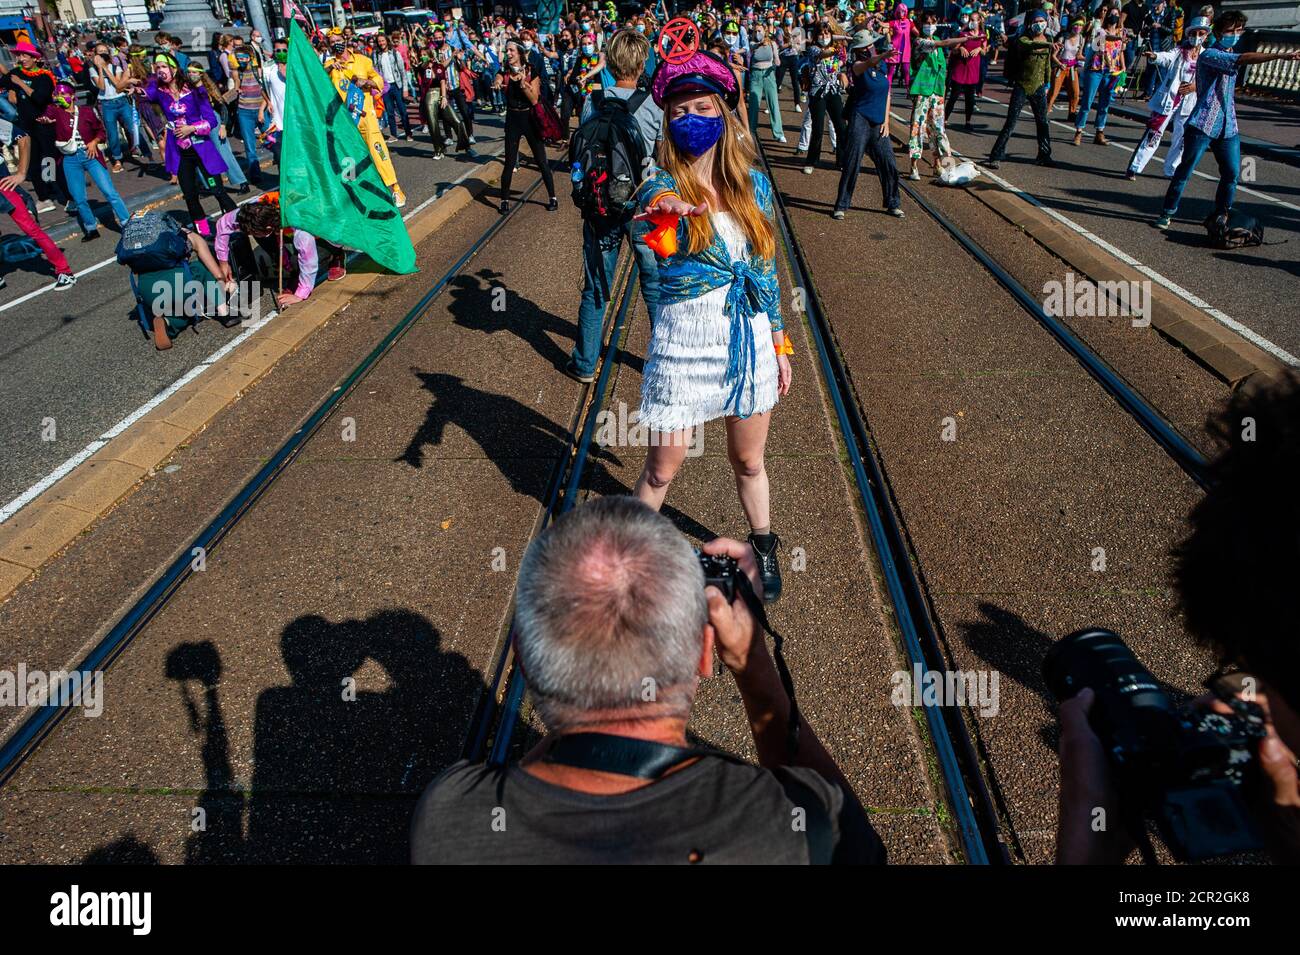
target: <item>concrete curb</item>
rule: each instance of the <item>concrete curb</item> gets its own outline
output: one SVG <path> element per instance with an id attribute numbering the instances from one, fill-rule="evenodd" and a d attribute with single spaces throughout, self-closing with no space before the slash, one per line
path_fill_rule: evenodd
<path id="1" fill-rule="evenodd" d="M 1234 387 L 1250 376 L 1276 377 L 1287 368 L 1284 363 L 1220 323 L 1205 312 L 1157 283 L 1151 283 L 1152 296 L 1151 323 L 1159 332 L 1186 350 Z M 985 179 L 978 179 L 966 187 L 969 193 L 1075 269 L 1095 282 L 1147 282 L 1150 278 L 1075 233 L 1016 195 Z"/>
<path id="2" fill-rule="evenodd" d="M 127 496 L 163 462 L 293 350 L 320 328 L 357 294 L 371 285 L 382 273 L 350 274 L 339 282 L 320 286 L 308 301 L 288 315 L 272 319 L 222 359 L 133 424 L 0 527 L 0 603 L 5 600 L 47 562 L 61 552 L 100 517 Z M 502 165 L 497 156 L 445 192 L 407 224 L 416 246 L 499 181 Z"/>

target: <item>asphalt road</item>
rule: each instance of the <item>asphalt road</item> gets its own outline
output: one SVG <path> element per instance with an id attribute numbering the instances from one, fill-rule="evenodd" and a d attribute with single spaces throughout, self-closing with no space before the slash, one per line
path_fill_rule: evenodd
<path id="1" fill-rule="evenodd" d="M 1091 118 L 1082 146 L 1072 145 L 1073 129 L 1065 126 L 1066 110 L 1054 110 L 1052 128 L 1054 169 L 1034 165 L 1033 122 L 1026 108 L 1010 142 L 1007 158 L 993 174 L 1029 194 L 1044 206 L 1059 213 L 1292 355 L 1300 357 L 1300 330 L 1295 321 L 1295 310 L 1284 305 L 1300 296 L 1300 265 L 1295 254 L 1300 236 L 1300 169 L 1258 157 L 1246 158 L 1235 207 L 1257 217 L 1265 229 L 1265 246 L 1228 252 L 1209 248 L 1201 222 L 1212 211 L 1218 171 L 1209 153 L 1197 169 L 1204 175 L 1192 177 L 1173 225 L 1163 234 L 1151 227 L 1161 208 L 1167 181 L 1163 175 L 1164 147 L 1135 181 L 1126 181 L 1123 174 L 1143 127 L 1135 122 L 1112 114 L 1105 131 L 1113 146 L 1094 145 Z M 954 110 L 948 130 L 953 149 L 973 159 L 985 159 L 1005 118 L 1005 90 L 990 79 L 985 92 L 999 101 L 983 100 L 968 133 L 959 109 Z M 911 104 L 896 90 L 893 105 L 896 132 L 906 136 Z M 900 157 L 900 171 L 906 173 L 906 155 Z"/>
<path id="2" fill-rule="evenodd" d="M 113 260 L 118 233 L 102 225 L 100 240 L 82 244 L 79 230 L 60 211 L 42 216 L 42 224 L 60 244 L 79 277 L 76 286 L 66 292 L 50 292 L 53 270 L 41 259 L 10 264 L 0 254 L 0 270 L 9 284 L 0 294 L 0 519 L 20 495 L 147 401 L 202 363 L 242 332 L 208 320 L 177 338 L 171 351 L 157 352 L 138 327 L 126 271 Z M 501 150 L 501 120 L 494 115 L 479 113 L 476 119 L 477 144 L 474 158 L 448 153 L 444 160 L 432 161 L 432 145 L 427 135 L 417 134 L 414 142 L 395 142 L 392 149 L 399 178 L 409 198 L 403 213 L 408 216 L 474 167 L 495 157 Z M 184 211 L 177 191 L 170 201 L 159 197 L 169 191 L 166 179 L 157 174 L 141 177 L 131 165 L 114 179 L 132 211 L 144 205 Z M 105 204 L 92 202 L 102 218 L 112 221 Z M 5 250 L 22 248 L 10 238 L 0 243 Z M 266 175 L 266 188 L 274 188 L 275 175 Z M 41 440 L 50 434 L 49 419 L 53 419 L 54 440 Z M 209 198 L 204 205 L 211 213 L 216 205 Z M 263 162 L 264 175 L 275 170 Z M 10 222 L 6 233 L 18 231 Z"/>

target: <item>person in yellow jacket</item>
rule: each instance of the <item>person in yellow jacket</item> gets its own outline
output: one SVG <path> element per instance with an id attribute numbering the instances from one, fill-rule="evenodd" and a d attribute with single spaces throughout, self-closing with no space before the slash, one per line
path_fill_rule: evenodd
<path id="1" fill-rule="evenodd" d="M 376 167 L 383 181 L 392 191 L 395 205 L 400 208 L 406 204 L 406 198 L 399 184 L 381 128 L 376 103 L 382 97 L 383 81 L 369 58 L 349 49 L 346 38 L 338 28 L 332 28 L 327 36 L 331 56 L 324 64 L 342 100 L 348 101 L 350 89 L 355 86 L 360 92 L 361 114 L 357 127 L 367 144 Z"/>

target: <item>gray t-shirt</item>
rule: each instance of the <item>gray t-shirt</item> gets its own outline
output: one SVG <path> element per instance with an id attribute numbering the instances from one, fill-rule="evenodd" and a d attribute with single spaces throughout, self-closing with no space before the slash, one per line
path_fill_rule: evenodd
<path id="1" fill-rule="evenodd" d="M 656 156 L 658 142 L 661 136 L 663 112 L 647 93 L 644 100 L 633 115 L 644 142 L 647 155 Z M 604 95 L 626 100 L 637 94 L 639 90 L 614 86 L 603 88 Z M 588 120 L 595 113 L 593 97 L 587 96 L 580 117 L 580 124 Z"/>
<path id="2" fill-rule="evenodd" d="M 791 789 L 818 802 L 812 809 L 796 805 L 773 771 L 719 757 L 708 757 L 632 792 L 600 797 L 563 788 L 534 777 L 514 764 L 504 768 L 458 762 L 430 784 L 417 806 L 412 827 L 412 861 L 418 864 L 575 864 L 620 863 L 807 864 L 810 855 L 807 826 L 800 826 L 817 813 L 829 835 L 835 863 L 884 863 L 884 848 L 861 810 L 814 770 L 782 767 L 781 774 L 799 784 Z"/>

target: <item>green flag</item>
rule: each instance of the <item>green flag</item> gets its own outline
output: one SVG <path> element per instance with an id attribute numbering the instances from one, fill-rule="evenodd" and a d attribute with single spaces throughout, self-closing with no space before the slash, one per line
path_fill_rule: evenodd
<path id="1" fill-rule="evenodd" d="M 339 245 L 363 251 L 377 263 L 397 274 L 416 272 L 414 249 L 405 224 L 374 164 L 367 145 L 300 26 L 291 19 L 280 170 L 280 203 L 283 223 Z"/>

